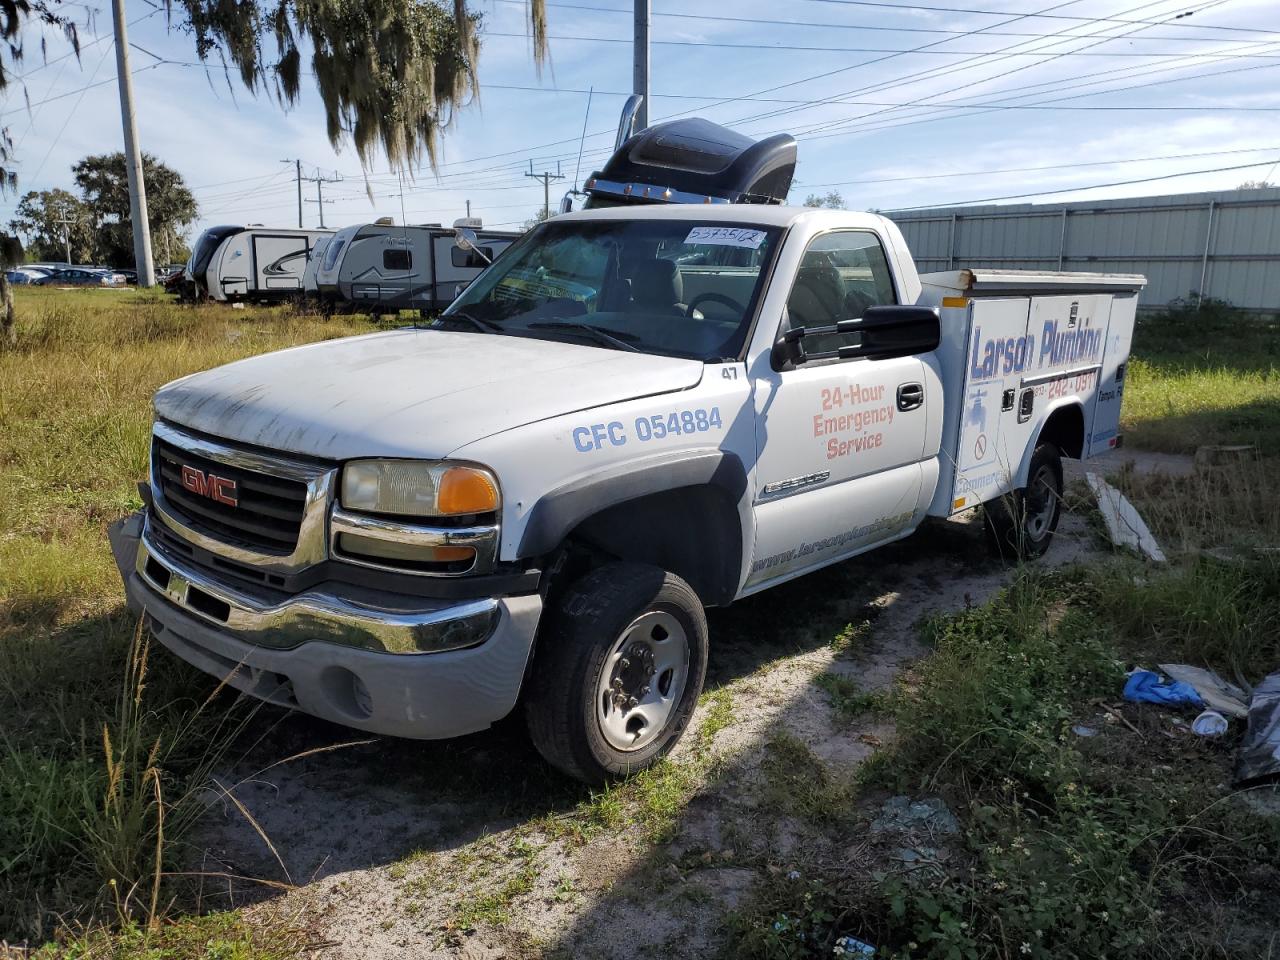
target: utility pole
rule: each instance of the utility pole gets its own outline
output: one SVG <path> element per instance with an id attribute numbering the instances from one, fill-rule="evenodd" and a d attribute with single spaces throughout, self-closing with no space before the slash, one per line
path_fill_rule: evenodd
<path id="1" fill-rule="evenodd" d="M 333 200 L 326 201 L 323 197 L 322 188 L 324 183 L 333 183 L 340 182 L 342 178 L 336 174 L 332 177 L 323 177 L 317 168 L 315 177 L 301 178 L 316 183 L 317 193 L 317 198 L 308 202 L 317 202 L 319 217 L 319 226 L 322 230 L 325 227 L 323 213 L 324 203 L 333 203 Z"/>
<path id="2" fill-rule="evenodd" d="M 133 233 L 135 262 L 139 287 L 152 287 L 155 283 L 155 278 L 151 247 L 142 154 L 138 146 L 138 136 L 129 61 L 129 49 L 123 0 L 112 0 L 117 75 L 123 127 L 125 163 L 130 195 L 130 212 Z"/>
<path id="3" fill-rule="evenodd" d="M 293 160 L 282 160 L 281 163 L 293 163 L 295 168 L 297 199 L 298 225 L 299 229 L 303 228 L 303 204 L 302 183 L 303 179 L 300 159 Z"/>
<path id="4" fill-rule="evenodd" d="M 540 174 L 534 172 L 532 158 L 530 164 L 530 169 L 524 173 L 525 176 L 541 181 L 544 186 L 544 205 L 543 220 L 549 219 L 549 182 L 565 179 L 560 170 L 560 165 L 558 161 L 556 172 L 545 171 Z"/>
<path id="5" fill-rule="evenodd" d="M 64 240 L 66 255 L 66 262 L 69 267 L 72 263 L 71 256 L 70 229 L 77 221 L 73 219 L 62 218 L 53 222 L 64 225 Z"/>
<path id="6" fill-rule="evenodd" d="M 650 60 L 650 50 L 651 0 L 634 0 L 633 78 L 633 94 L 642 96 L 635 120 L 635 130 L 638 132 L 647 128 L 648 120 Z"/>

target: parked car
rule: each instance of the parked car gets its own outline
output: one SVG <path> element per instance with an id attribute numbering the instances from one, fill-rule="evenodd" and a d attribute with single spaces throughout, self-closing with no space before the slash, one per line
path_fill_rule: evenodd
<path id="1" fill-rule="evenodd" d="M 10 270 L 6 272 L 6 276 L 9 283 L 20 285 L 35 283 L 35 276 L 27 272 L 20 270 Z"/>
<path id="2" fill-rule="evenodd" d="M 38 285 L 63 286 L 114 286 L 122 284 L 122 280 L 115 279 L 116 275 L 94 270 L 79 268 L 68 268 L 54 271 L 46 277 L 33 281 Z"/>

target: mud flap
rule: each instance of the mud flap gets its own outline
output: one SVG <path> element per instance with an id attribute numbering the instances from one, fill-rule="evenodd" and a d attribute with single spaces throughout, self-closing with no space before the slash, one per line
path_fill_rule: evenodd
<path id="1" fill-rule="evenodd" d="M 142 532 L 144 515 L 141 510 L 111 524 L 108 528 L 108 536 L 113 557 L 121 576 L 129 609 L 136 615 L 142 615 L 143 606 L 128 591 L 128 581 L 135 568 L 138 547 Z"/>

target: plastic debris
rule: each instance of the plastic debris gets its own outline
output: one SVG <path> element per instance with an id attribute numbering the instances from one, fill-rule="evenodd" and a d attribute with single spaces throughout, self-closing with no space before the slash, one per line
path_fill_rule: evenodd
<path id="1" fill-rule="evenodd" d="M 1226 733 L 1229 728 L 1229 722 L 1224 715 L 1214 710 L 1205 710 L 1192 722 L 1191 729 L 1198 735 L 1208 737 L 1216 737 Z"/>
<path id="2" fill-rule="evenodd" d="M 1098 735 L 1098 730 L 1095 728 L 1079 724 L 1072 726 L 1072 732 L 1081 737 L 1092 737 Z"/>
<path id="3" fill-rule="evenodd" d="M 1109 536 L 1116 545 L 1136 550 L 1156 562 L 1165 563 L 1167 558 L 1134 506 L 1114 487 L 1094 473 L 1086 473 L 1086 480 L 1097 499 Z"/>
<path id="4" fill-rule="evenodd" d="M 859 957 L 872 957 L 876 956 L 876 950 L 872 945 L 852 937 L 844 936 L 837 940 L 833 948 L 833 955 L 840 958 Z"/>
<path id="5" fill-rule="evenodd" d="M 1208 707 L 1225 715 L 1243 719 L 1248 715 L 1248 694 L 1239 687 L 1225 680 L 1215 672 L 1185 664 L 1158 664 L 1159 669 L 1173 680 L 1187 683 L 1194 687 Z"/>
<path id="6" fill-rule="evenodd" d="M 1123 693 L 1124 699 L 1131 702 L 1144 702 L 1172 706 L 1190 705 L 1200 707 L 1205 705 L 1193 685 L 1181 681 L 1164 682 L 1158 674 L 1148 670 L 1136 670 L 1129 677 L 1125 685 Z"/>
<path id="7" fill-rule="evenodd" d="M 1269 675 L 1254 688 L 1249 710 L 1246 730 L 1237 759 L 1236 774 L 1237 783 L 1280 774 L 1280 670 Z"/>
<path id="8" fill-rule="evenodd" d="M 928 835 L 954 835 L 959 833 L 959 822 L 940 798 L 932 798 L 921 801 L 912 801 L 908 796 L 895 796 L 886 801 L 882 806 L 878 816 L 871 822 L 870 831 L 874 834 L 922 830 Z"/>

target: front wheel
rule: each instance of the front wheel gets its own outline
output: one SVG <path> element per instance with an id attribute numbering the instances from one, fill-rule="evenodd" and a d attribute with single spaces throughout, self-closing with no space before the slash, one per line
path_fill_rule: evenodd
<path id="1" fill-rule="evenodd" d="M 599 567 L 570 586 L 541 630 L 525 708 L 527 725 L 534 744 L 547 761 L 565 773 L 592 785 L 647 768 L 672 749 L 686 728 L 703 685 L 708 654 L 708 633 L 703 607 L 696 593 L 681 578 L 653 566 L 616 562 Z"/>
<path id="2" fill-rule="evenodd" d="M 1029 468 L 1027 487 L 984 504 L 988 530 L 993 550 L 1000 558 L 1035 559 L 1043 555 L 1049 547 L 1059 522 L 1063 497 L 1063 473 L 1060 450 L 1052 443 L 1039 443 L 1034 450 Z"/>

